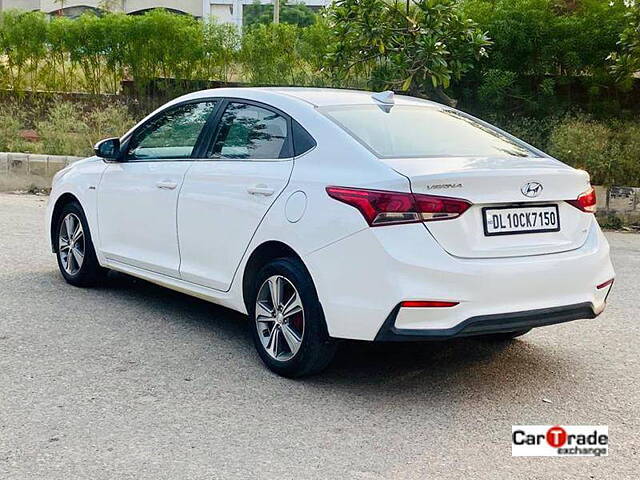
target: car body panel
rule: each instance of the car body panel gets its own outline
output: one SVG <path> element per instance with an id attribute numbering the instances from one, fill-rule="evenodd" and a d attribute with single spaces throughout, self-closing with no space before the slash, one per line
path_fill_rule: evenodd
<path id="1" fill-rule="evenodd" d="M 440 195 L 466 199 L 474 205 L 460 217 L 452 221 L 426 222 L 425 227 L 450 254 L 463 258 L 487 258 L 547 254 L 579 248 L 586 240 L 589 224 L 593 215 L 579 211 L 565 201 L 575 199 L 590 188 L 588 173 L 574 169 L 550 158 L 453 158 L 386 159 L 382 161 L 409 178 L 413 193 Z M 561 229 L 556 232 L 498 236 L 486 236 L 482 228 L 477 227 L 483 223 L 482 210 L 486 207 L 501 207 L 511 205 L 551 205 L 558 205 Z M 527 198 L 521 190 L 528 182 L 535 182 L 541 185 L 541 192 L 534 198 Z"/>
<path id="2" fill-rule="evenodd" d="M 593 220 L 588 241 L 580 248 L 569 252 L 529 257 L 491 259 L 459 259 L 447 254 L 431 236 L 425 235 L 421 224 L 367 229 L 302 258 L 313 276 L 320 299 L 332 299 L 323 304 L 330 334 L 342 338 L 373 340 L 387 317 L 400 302 L 414 300 L 431 300 L 459 302 L 457 307 L 402 309 L 396 325 L 405 328 L 437 329 L 450 327 L 474 316 L 521 311 L 587 302 L 593 303 L 594 310 L 601 311 L 606 293 L 595 286 L 614 277 L 607 241 Z"/>
<path id="3" fill-rule="evenodd" d="M 57 202 L 62 195 L 72 195 L 77 198 L 83 209 L 93 238 L 99 236 L 97 216 L 97 186 L 106 167 L 106 162 L 96 157 L 91 157 L 73 163 L 56 173 L 53 179 L 46 212 L 46 226 L 47 238 L 51 239 L 53 212 Z M 56 249 L 57 245 L 51 244 L 52 249 Z"/>
<path id="4" fill-rule="evenodd" d="M 182 160 L 175 161 L 144 161 L 117 163 L 110 163 L 104 171 L 98 189 L 98 220 L 100 236 L 97 245 L 107 261 L 112 260 L 179 278 L 180 255 L 178 247 L 178 237 L 176 228 L 178 197 L 185 175 L 192 162 Z"/>
<path id="5" fill-rule="evenodd" d="M 281 161 L 197 161 L 187 173 L 178 204 L 177 215 L 181 261 L 180 266 L 180 276 L 183 280 L 225 291 L 229 290 L 234 275 L 251 239 L 266 213 L 288 183 L 293 167 L 293 159 Z M 268 195 L 262 194 L 259 189 L 263 189 Z"/>

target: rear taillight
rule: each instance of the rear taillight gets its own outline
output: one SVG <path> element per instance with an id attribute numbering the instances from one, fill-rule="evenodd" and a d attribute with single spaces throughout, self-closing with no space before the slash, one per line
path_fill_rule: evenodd
<path id="1" fill-rule="evenodd" d="M 329 196 L 337 200 L 352 206 L 359 210 L 369 225 L 374 226 L 442 220 L 456 218 L 466 211 L 471 205 L 468 201 L 460 199 L 430 195 L 395 192 L 330 186 L 325 189 Z"/>
<path id="2" fill-rule="evenodd" d="M 576 200 L 568 200 L 567 202 L 582 211 L 589 213 L 595 213 L 596 209 L 596 194 L 595 190 L 592 186 L 589 190 L 580 194 Z"/>

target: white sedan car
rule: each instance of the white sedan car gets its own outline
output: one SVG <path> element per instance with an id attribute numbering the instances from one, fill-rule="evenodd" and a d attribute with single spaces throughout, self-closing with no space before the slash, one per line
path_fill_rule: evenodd
<path id="1" fill-rule="evenodd" d="M 377 341 L 437 340 L 470 335 L 509 339 L 536 327 L 598 316 L 602 312 L 614 278 L 607 242 L 594 218 L 595 198 L 587 173 L 570 167 L 498 129 L 464 113 L 433 102 L 381 92 L 301 88 L 236 88 L 201 91 L 178 98 L 152 113 L 121 138 L 102 141 L 96 147 L 96 156 L 73 164 L 55 175 L 48 211 L 49 235 L 63 277 L 72 285 L 93 286 L 108 269 L 120 271 L 248 314 L 257 351 L 269 369 L 292 378 L 320 371 L 332 360 L 338 338 Z"/>

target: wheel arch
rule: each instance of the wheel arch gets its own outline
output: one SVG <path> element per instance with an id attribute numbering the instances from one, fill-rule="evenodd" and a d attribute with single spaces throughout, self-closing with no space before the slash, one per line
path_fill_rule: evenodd
<path id="1" fill-rule="evenodd" d="M 50 226 L 50 240 L 53 253 L 57 253 L 56 228 L 60 216 L 65 205 L 70 203 L 75 202 L 82 208 L 82 206 L 78 198 L 73 194 L 69 192 L 66 192 L 59 196 L 55 203 L 54 207 L 52 211 Z"/>
<path id="2" fill-rule="evenodd" d="M 290 246 L 280 241 L 271 240 L 263 243 L 254 249 L 246 263 L 243 274 L 242 283 L 242 289 L 243 301 L 248 312 L 250 310 L 249 299 L 252 286 L 258 273 L 262 267 L 271 261 L 277 258 L 288 257 L 297 259 L 304 267 L 306 271 L 310 274 L 300 255 Z"/>

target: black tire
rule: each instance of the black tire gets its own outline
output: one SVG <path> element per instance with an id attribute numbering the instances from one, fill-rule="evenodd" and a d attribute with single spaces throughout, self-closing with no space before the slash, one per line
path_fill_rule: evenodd
<path id="1" fill-rule="evenodd" d="M 511 332 L 507 332 L 485 335 L 480 338 L 491 341 L 503 342 L 508 341 L 526 334 L 532 329 L 524 329 L 520 330 Z"/>
<path id="2" fill-rule="evenodd" d="M 70 202 L 65 205 L 57 219 L 57 223 L 55 227 L 55 236 L 53 240 L 56 244 L 56 255 L 59 268 L 62 275 L 66 282 L 77 287 L 89 287 L 96 286 L 105 277 L 107 270 L 99 265 L 96 255 L 87 221 L 81 206 L 76 202 Z M 84 240 L 83 244 L 84 250 L 84 256 L 81 266 L 75 271 L 69 272 L 65 267 L 64 253 L 59 244 L 61 232 L 65 227 L 65 220 L 70 213 L 80 220 L 83 232 Z"/>
<path id="3" fill-rule="evenodd" d="M 295 258 L 278 258 L 265 265 L 258 273 L 251 291 L 249 306 L 249 323 L 256 350 L 267 367 L 278 375 L 290 378 L 297 378 L 318 373 L 326 368 L 335 355 L 337 342 L 329 337 L 321 305 L 311 278 L 303 264 Z M 282 276 L 294 286 L 302 303 L 304 328 L 301 343 L 298 350 L 291 358 L 281 361 L 271 356 L 267 351 L 259 335 L 268 336 L 264 329 L 260 331 L 256 319 L 256 303 L 260 289 L 267 280 L 274 276 Z"/>

